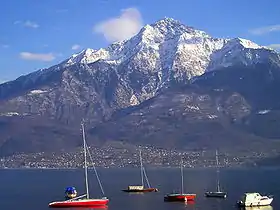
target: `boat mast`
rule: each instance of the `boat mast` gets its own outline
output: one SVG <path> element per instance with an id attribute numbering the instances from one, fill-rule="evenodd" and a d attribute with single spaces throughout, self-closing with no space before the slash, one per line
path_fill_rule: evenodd
<path id="1" fill-rule="evenodd" d="M 217 173 L 217 192 L 220 192 L 220 188 L 219 173 L 219 163 L 218 156 L 218 152 L 216 149 L 216 159 Z"/>
<path id="2" fill-rule="evenodd" d="M 144 186 L 144 182 L 143 171 L 143 166 L 141 152 L 141 148 L 139 149 L 140 161 L 140 165 L 141 169 L 140 167 L 141 176 L 141 180 L 142 186 Z"/>
<path id="3" fill-rule="evenodd" d="M 184 192 L 184 185 L 183 182 L 184 184 L 183 173 L 183 160 L 181 157 L 181 194 L 185 193 Z"/>
<path id="4" fill-rule="evenodd" d="M 89 195 L 88 182 L 87 166 L 87 162 L 86 151 L 86 144 L 85 133 L 84 124 L 83 122 L 81 123 L 82 129 L 83 138 L 84 152 L 84 163 L 85 175 L 85 179 L 86 191 L 87 199 L 89 199 Z"/>

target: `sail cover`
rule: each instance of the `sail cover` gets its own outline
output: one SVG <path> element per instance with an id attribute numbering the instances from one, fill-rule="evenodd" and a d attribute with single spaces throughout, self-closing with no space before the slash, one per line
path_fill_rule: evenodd
<path id="1" fill-rule="evenodd" d="M 75 193 L 76 191 L 75 187 L 67 187 L 65 191 L 67 193 Z"/>

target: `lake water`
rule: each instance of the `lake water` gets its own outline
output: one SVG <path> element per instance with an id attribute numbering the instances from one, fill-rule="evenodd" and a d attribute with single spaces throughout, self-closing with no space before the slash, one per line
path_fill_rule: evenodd
<path id="1" fill-rule="evenodd" d="M 275 168 L 271 169 L 225 169 L 221 170 L 221 187 L 229 193 L 227 199 L 204 198 L 204 192 L 208 190 L 215 190 L 216 176 L 215 170 L 211 169 L 184 169 L 184 184 L 186 193 L 197 193 L 197 198 L 194 204 L 174 203 L 168 203 L 163 201 L 164 194 L 175 191 L 180 191 L 181 181 L 179 168 L 165 169 L 158 169 L 150 168 L 146 169 L 149 180 L 152 186 L 159 188 L 160 191 L 156 193 L 138 194 L 131 194 L 120 191 L 130 185 L 135 185 L 140 184 L 140 169 L 98 169 L 99 174 L 103 185 L 106 196 L 110 199 L 108 209 L 113 210 L 174 210 L 187 209 L 210 210 L 223 210 L 238 209 L 235 205 L 236 202 L 244 192 L 257 192 L 274 195 L 273 208 L 250 208 L 250 210 L 261 209 L 263 210 L 280 209 L 280 169 Z M 65 186 L 75 186 L 80 194 L 84 193 L 84 187 L 83 170 L 10 170 L 0 170 L 0 205 L 2 210 L 44 210 L 48 209 L 48 203 L 57 200 L 63 200 Z M 93 171 L 89 171 L 89 180 L 91 197 L 98 197 L 102 196 L 100 189 Z"/>

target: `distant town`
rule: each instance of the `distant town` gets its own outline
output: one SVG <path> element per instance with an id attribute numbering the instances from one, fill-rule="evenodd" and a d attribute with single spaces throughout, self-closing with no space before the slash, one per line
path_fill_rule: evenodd
<path id="1" fill-rule="evenodd" d="M 31 154 L 19 154 L 7 157 L 2 157 L 0 160 L 0 168 L 42 168 L 53 169 L 82 168 L 84 163 L 82 147 L 77 149 L 77 150 L 70 152 L 47 153 L 43 152 Z M 215 157 L 215 151 L 185 151 L 169 150 L 146 146 L 141 148 L 143 160 L 143 164 L 146 166 L 155 167 L 179 167 L 181 159 L 183 160 L 184 167 L 191 168 L 203 168 L 214 167 L 216 166 Z M 139 152 L 137 148 L 120 148 L 112 146 L 105 146 L 98 148 L 94 147 L 89 149 L 91 154 L 88 158 L 88 166 L 92 168 L 93 164 L 97 167 L 110 168 L 139 167 L 140 163 L 139 158 Z M 255 166 L 257 161 L 264 158 L 278 155 L 276 151 L 270 153 L 254 152 L 241 154 L 219 153 L 219 167 L 232 167 Z"/>

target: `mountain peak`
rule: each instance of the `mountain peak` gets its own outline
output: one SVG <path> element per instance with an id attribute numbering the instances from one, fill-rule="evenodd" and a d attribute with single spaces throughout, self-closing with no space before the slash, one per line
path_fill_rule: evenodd
<path id="1" fill-rule="evenodd" d="M 94 52 L 95 52 L 97 51 L 89 48 L 87 48 L 83 50 L 78 53 L 74 54 L 68 59 L 65 61 L 66 65 L 71 65 L 75 63 L 78 63 L 83 62 L 84 58 L 87 57 L 91 56 Z"/>
<path id="2" fill-rule="evenodd" d="M 164 36 L 166 40 L 167 39 L 172 39 L 176 37 L 178 37 L 183 34 L 188 34 L 192 36 L 209 37 L 204 31 L 196 30 L 194 27 L 188 26 L 179 21 L 169 17 L 163 17 L 165 18 L 159 20 L 152 24 L 148 25 L 147 25 L 141 30 L 142 32 L 146 29 L 150 28 L 158 33 L 158 32 Z"/>
<path id="3" fill-rule="evenodd" d="M 166 17 L 164 18 L 159 20 L 152 24 L 150 25 L 154 28 L 162 29 L 164 28 L 176 30 L 177 29 L 182 30 L 182 32 L 187 30 L 188 31 L 192 31 L 195 29 L 192 27 L 187 26 L 179 21 L 172 18 Z"/>
<path id="4" fill-rule="evenodd" d="M 90 54 L 96 51 L 96 50 L 89 48 L 87 48 L 83 50 L 78 54 L 82 54 L 80 53 L 85 54 Z"/>
<path id="5" fill-rule="evenodd" d="M 77 63 L 92 63 L 100 59 L 107 59 L 109 56 L 109 52 L 105 49 L 102 48 L 98 50 L 96 50 L 89 48 L 87 48 L 76 54 L 73 54 L 70 58 L 63 62 L 66 66 L 71 65 Z"/>
<path id="6" fill-rule="evenodd" d="M 175 24 L 180 25 L 184 25 L 179 21 L 169 17 L 164 17 L 164 18 L 157 20 L 154 24 L 154 25 L 167 24 L 165 25 L 170 24 L 174 25 Z"/>
<path id="7" fill-rule="evenodd" d="M 237 37 L 238 38 L 231 39 L 229 42 L 229 44 L 234 44 L 234 45 L 238 44 L 245 48 L 257 49 L 263 48 L 265 48 L 249 40 Z"/>

